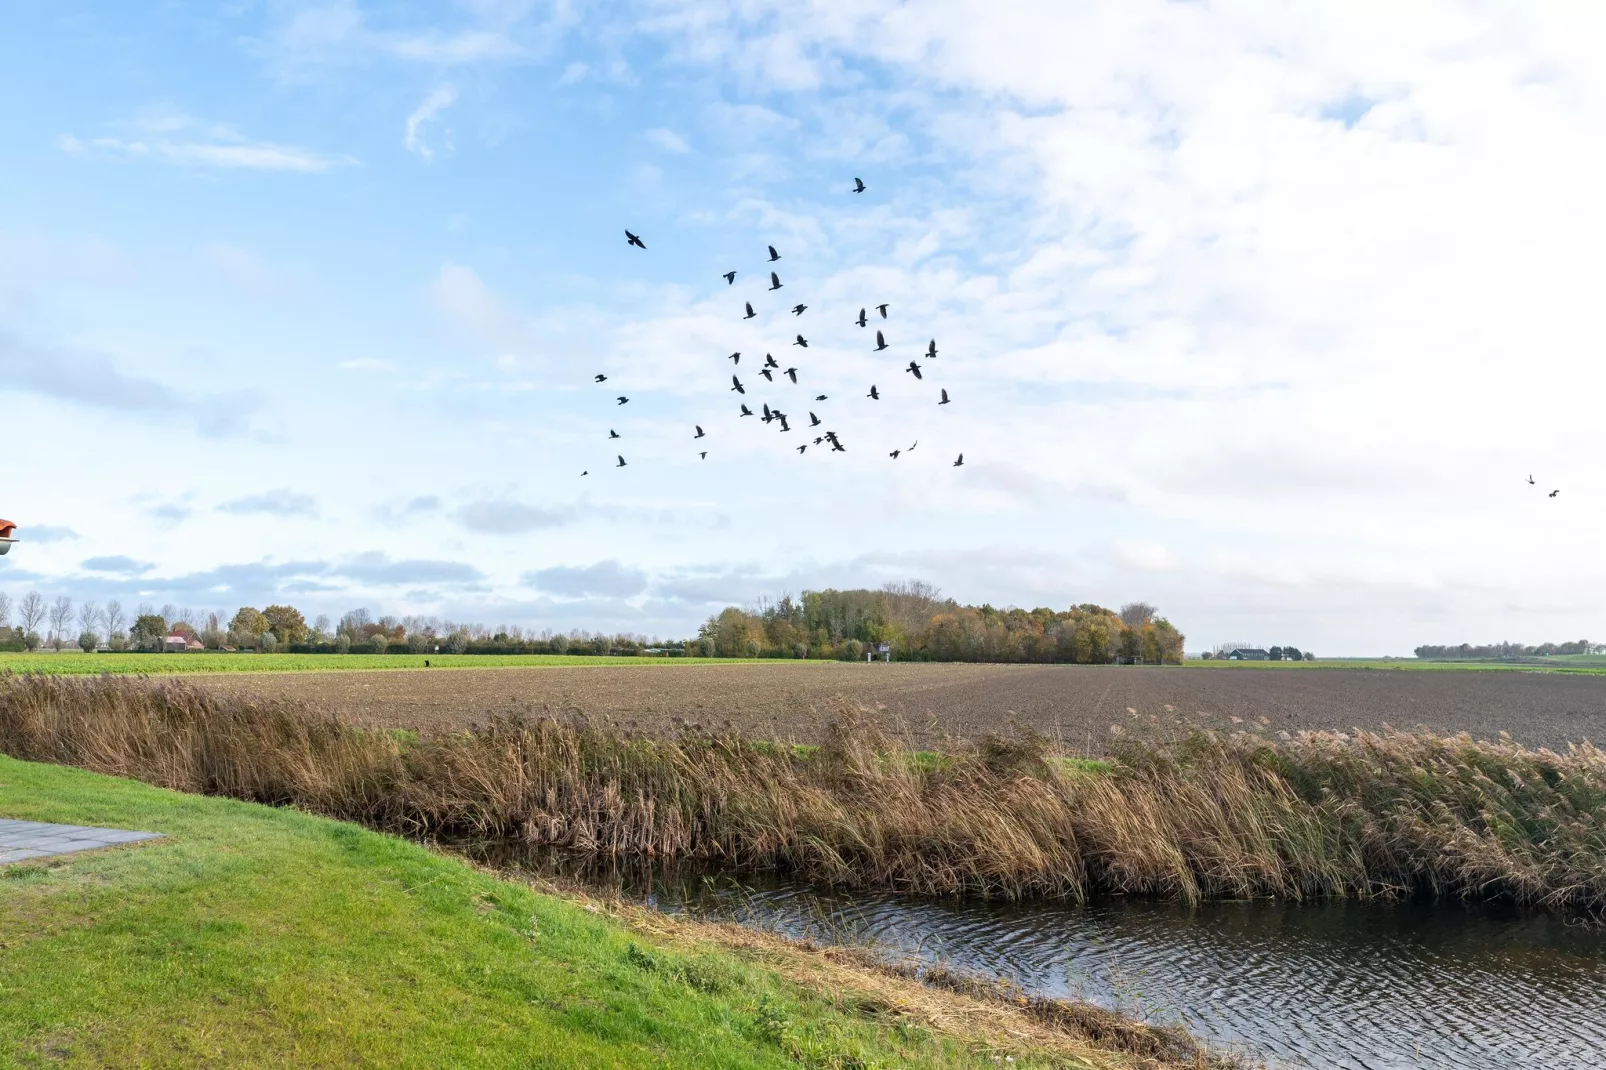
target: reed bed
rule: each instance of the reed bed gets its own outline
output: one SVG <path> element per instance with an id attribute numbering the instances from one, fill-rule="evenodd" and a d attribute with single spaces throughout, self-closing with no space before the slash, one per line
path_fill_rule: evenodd
<path id="1" fill-rule="evenodd" d="M 1499 741 L 1409 733 L 1308 733 L 1282 740 L 1198 733 L 1169 745 L 1121 743 L 1105 771 L 1090 771 L 1031 735 L 956 747 L 935 760 L 899 749 L 868 711 L 843 703 L 818 750 L 806 751 L 685 724 L 670 738 L 648 738 L 614 726 L 542 715 L 503 716 L 471 731 L 427 738 L 351 726 L 298 705 L 209 692 L 179 681 L 29 675 L 0 675 L 0 750 L 20 759 L 64 763 L 181 790 L 298 807 L 404 835 L 514 843 L 615 859 L 706 864 L 730 873 L 783 872 L 823 884 L 912 893 L 1081 898 L 1100 892 L 1195 900 L 1217 897 L 1396 897 L 1421 894 L 1606 913 L 1606 753 L 1585 743 L 1560 753 Z"/>

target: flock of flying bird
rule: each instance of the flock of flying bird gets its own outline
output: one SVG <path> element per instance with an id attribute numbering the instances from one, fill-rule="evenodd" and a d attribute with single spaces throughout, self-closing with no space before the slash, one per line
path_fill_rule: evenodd
<path id="1" fill-rule="evenodd" d="M 757 374 L 773 385 L 778 373 L 795 386 L 799 384 L 799 367 L 784 367 L 767 352 Z M 795 446 L 800 456 L 812 445 L 816 447 L 827 445 L 832 452 L 847 452 L 836 431 L 828 429 L 819 432 L 812 440 Z M 780 432 L 791 432 L 791 417 L 780 409 L 761 402 L 763 424 L 779 423 Z M 874 307 L 881 320 L 888 320 L 889 302 L 860 309 L 854 323 L 862 329 L 870 324 L 869 307 Z M 738 371 L 732 370 L 730 391 L 745 398 L 747 391 Z M 922 382 L 925 374 L 919 361 L 911 359 L 903 371 Z M 882 329 L 876 329 L 874 352 L 880 353 L 890 348 Z M 627 229 L 625 235 L 628 245 L 644 251 L 648 248 L 639 236 Z M 771 268 L 768 292 L 783 290 L 783 284 L 776 270 Z M 809 410 L 807 432 L 824 426 L 824 420 Z M 934 338 L 923 355 L 926 360 L 935 360 L 939 353 Z M 799 331 L 791 345 L 805 350 L 810 346 L 807 338 Z M 783 258 L 774 245 L 768 245 L 768 262 L 772 264 Z M 810 306 L 800 302 L 789 309 L 794 316 L 801 318 Z M 742 319 L 749 320 L 758 317 L 751 301 L 747 301 Z M 917 441 L 905 449 L 893 449 L 889 455 L 893 460 L 919 446 Z M 742 399 L 738 418 L 758 415 Z M 940 398 L 935 404 L 943 406 L 952 403 L 946 388 L 939 388 Z M 875 402 L 882 398 L 878 386 L 871 383 L 867 397 Z M 733 270 L 722 274 L 728 286 L 734 286 L 738 272 Z M 867 187 L 860 178 L 855 178 L 852 193 L 863 193 Z M 729 354 L 734 369 L 739 367 L 742 355 L 740 351 Z M 694 424 L 694 441 L 707 436 L 702 426 Z M 631 398 L 621 393 L 615 400 L 616 406 L 627 405 Z M 607 374 L 596 373 L 593 382 L 599 385 L 608 381 Z M 828 402 L 828 396 L 824 393 L 813 396 L 814 403 Z M 961 452 L 951 466 L 963 467 L 965 457 Z M 622 454 L 617 454 L 616 468 L 628 466 Z M 608 437 L 612 441 L 622 438 L 616 430 L 610 429 Z M 706 459 L 708 451 L 699 451 L 700 458 Z"/>

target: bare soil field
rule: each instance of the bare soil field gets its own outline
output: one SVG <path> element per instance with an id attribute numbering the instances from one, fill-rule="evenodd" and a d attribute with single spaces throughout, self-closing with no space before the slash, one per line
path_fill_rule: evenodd
<path id="1" fill-rule="evenodd" d="M 919 747 L 1009 730 L 1012 718 L 1075 749 L 1095 754 L 1107 748 L 1113 725 L 1138 736 L 1171 736 L 1191 725 L 1262 730 L 1417 728 L 1494 738 L 1502 729 L 1524 744 L 1560 747 L 1571 741 L 1606 741 L 1606 676 L 1508 672 L 1394 672 L 1351 669 L 1278 671 L 1166 667 L 815 663 L 778 662 L 762 664 L 620 667 L 558 667 L 289 673 L 191 677 L 204 686 L 259 695 L 299 699 L 355 723 L 418 729 L 426 734 L 462 728 L 515 709 L 577 712 L 658 733 L 671 731 L 680 719 L 712 727 L 730 721 L 747 734 L 812 743 L 838 701 L 881 707 L 890 727 Z"/>

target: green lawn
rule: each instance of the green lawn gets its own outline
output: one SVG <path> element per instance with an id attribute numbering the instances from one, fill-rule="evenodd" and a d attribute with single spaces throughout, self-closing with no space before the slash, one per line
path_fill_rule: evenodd
<path id="1" fill-rule="evenodd" d="M 61 674 L 140 673 L 148 674 L 330 671 L 423 668 L 427 659 L 432 667 L 451 668 L 537 666 L 590 666 L 723 664 L 767 659 L 736 659 L 552 655 L 392 654 L 199 653 L 157 654 L 62 652 L 0 653 L 0 671 L 57 673 Z"/>
<path id="2" fill-rule="evenodd" d="M 157 830 L 170 838 L 103 852 L 0 867 L 0 1066 L 573 1066 L 795 1067 L 994 1066 L 994 1058 L 844 994 L 816 994 L 710 942 L 660 944 L 603 915 L 496 878 L 409 842 L 293 811 L 164 791 L 129 781 L 0 757 L 0 817 Z M 1019 1053 L 1016 1065 L 1048 1065 Z"/>

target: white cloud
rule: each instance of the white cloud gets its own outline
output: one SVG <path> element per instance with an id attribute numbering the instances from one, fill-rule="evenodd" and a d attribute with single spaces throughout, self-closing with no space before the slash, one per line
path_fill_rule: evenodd
<path id="1" fill-rule="evenodd" d="M 667 151 L 679 154 L 685 154 L 691 151 L 690 146 L 682 137 L 673 131 L 665 128 L 656 128 L 648 131 L 645 136 L 650 142 Z"/>
<path id="2" fill-rule="evenodd" d="M 340 370 L 381 373 L 394 371 L 395 367 L 392 362 L 377 358 L 356 358 L 339 362 L 336 367 Z"/>
<path id="3" fill-rule="evenodd" d="M 404 144 L 408 151 L 418 154 L 427 162 L 433 159 L 436 153 L 424 140 L 422 134 L 423 127 L 435 119 L 456 100 L 456 89 L 450 85 L 440 85 L 431 90 L 406 120 Z M 452 150 L 451 133 L 448 128 L 444 133 L 442 151 L 449 154 Z"/>
<path id="4" fill-rule="evenodd" d="M 328 155 L 293 146 L 248 138 L 226 124 L 204 123 L 176 113 L 157 113 L 124 125 L 141 137 L 96 137 L 86 142 L 71 134 L 60 135 L 55 142 L 60 150 L 76 154 L 96 151 L 126 158 L 154 157 L 174 164 L 213 168 L 318 173 L 356 164 L 358 160 L 348 155 Z"/>

